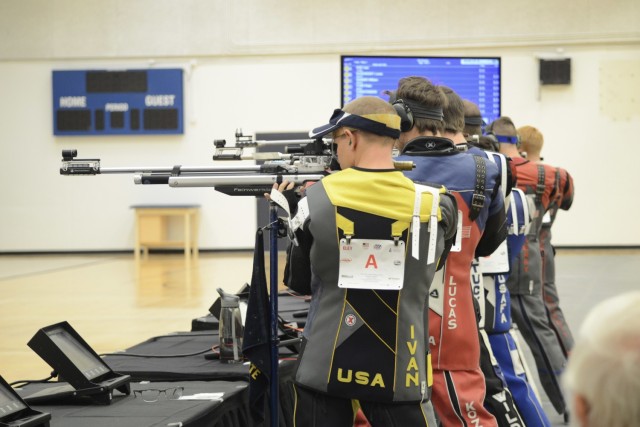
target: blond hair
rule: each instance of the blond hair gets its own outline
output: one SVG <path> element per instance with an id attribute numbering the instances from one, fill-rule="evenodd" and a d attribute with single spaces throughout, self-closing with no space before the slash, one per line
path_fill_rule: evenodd
<path id="1" fill-rule="evenodd" d="M 521 127 L 517 130 L 519 137 L 520 135 L 521 150 L 531 155 L 538 156 L 539 158 L 544 142 L 544 138 L 541 132 L 537 128 L 528 125 Z"/>
<path id="2" fill-rule="evenodd" d="M 398 115 L 395 109 L 392 105 L 380 98 L 372 96 L 362 96 L 346 104 L 342 109 L 344 111 L 348 113 L 360 116 L 383 114 Z M 395 139 L 387 136 L 382 136 L 361 130 L 357 130 L 360 132 L 369 140 L 377 140 L 385 142 L 395 143 Z"/>

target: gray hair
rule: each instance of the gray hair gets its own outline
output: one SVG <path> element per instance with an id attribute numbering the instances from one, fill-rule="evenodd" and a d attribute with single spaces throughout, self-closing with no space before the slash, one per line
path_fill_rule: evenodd
<path id="1" fill-rule="evenodd" d="M 610 298 L 598 304 L 589 312 L 582 325 L 575 346 L 570 355 L 567 370 L 564 377 L 565 384 L 573 395 L 580 396 L 585 400 L 589 408 L 587 416 L 589 426 L 605 426 L 630 427 L 638 425 L 640 415 L 640 291 L 633 291 Z"/>

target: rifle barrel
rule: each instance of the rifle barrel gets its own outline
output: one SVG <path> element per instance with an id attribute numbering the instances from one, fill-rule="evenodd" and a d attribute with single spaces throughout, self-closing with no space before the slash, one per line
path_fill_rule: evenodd
<path id="1" fill-rule="evenodd" d="M 298 184 L 302 184 L 309 181 L 319 181 L 325 174 L 253 174 L 251 175 L 231 175 L 209 176 L 182 176 L 170 177 L 168 181 L 169 186 L 174 187 L 212 187 L 230 185 L 242 186 L 243 185 L 259 185 L 279 183 L 285 180 Z"/>

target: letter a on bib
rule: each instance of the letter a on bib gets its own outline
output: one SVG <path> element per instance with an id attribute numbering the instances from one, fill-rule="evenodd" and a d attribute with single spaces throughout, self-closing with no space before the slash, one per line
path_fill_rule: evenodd
<path id="1" fill-rule="evenodd" d="M 365 265 L 365 268 L 368 268 L 372 266 L 377 269 L 378 267 L 375 257 L 373 254 L 370 254 Z"/>

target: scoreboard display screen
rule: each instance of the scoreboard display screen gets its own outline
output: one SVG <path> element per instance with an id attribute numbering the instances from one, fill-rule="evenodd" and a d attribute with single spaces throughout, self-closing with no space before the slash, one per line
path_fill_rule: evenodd
<path id="1" fill-rule="evenodd" d="M 183 134 L 183 69 L 149 69 L 147 70 L 123 70 L 119 71 L 101 70 L 54 70 L 52 75 L 53 99 L 53 119 L 54 135 L 92 135 Z"/>
<path id="2" fill-rule="evenodd" d="M 376 96 L 386 99 L 385 91 L 397 89 L 398 82 L 401 78 L 409 76 L 421 76 L 427 78 L 434 84 L 447 86 L 454 90 L 461 98 L 469 100 L 477 104 L 486 123 L 490 123 L 501 115 L 501 57 L 426 57 L 382 56 L 352 56 L 342 55 L 341 60 L 341 101 L 343 105 L 360 96 Z"/>

